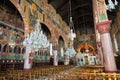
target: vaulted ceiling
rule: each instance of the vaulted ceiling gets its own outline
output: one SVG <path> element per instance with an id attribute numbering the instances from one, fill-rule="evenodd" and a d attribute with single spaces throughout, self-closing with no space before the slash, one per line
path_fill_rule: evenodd
<path id="1" fill-rule="evenodd" d="M 48 3 L 52 5 L 56 10 L 58 14 L 60 14 L 63 20 L 68 24 L 69 24 L 70 10 L 70 1 L 71 1 L 71 14 L 73 18 L 73 22 L 75 27 L 75 30 L 79 31 L 81 34 L 92 33 L 94 33 L 94 29 L 93 16 L 92 0 L 53 0 L 48 0 Z M 113 12 L 108 11 L 108 15 L 110 19 L 113 19 L 114 18 L 116 14 L 116 10 L 111 11 Z M 106 4 L 107 2 L 107 0 L 106 0 Z M 90 30 L 87 30 L 88 29 Z M 89 32 L 90 31 L 92 32 Z"/>

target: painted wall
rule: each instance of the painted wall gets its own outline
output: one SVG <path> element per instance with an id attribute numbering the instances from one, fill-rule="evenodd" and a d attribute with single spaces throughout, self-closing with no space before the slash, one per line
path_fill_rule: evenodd
<path id="1" fill-rule="evenodd" d="M 16 8 L 17 8 L 21 15 L 23 19 L 24 25 L 25 35 L 26 35 L 31 31 L 34 26 L 35 22 L 35 19 L 39 18 L 37 19 L 39 19 L 41 23 L 43 23 L 47 26 L 51 33 L 52 40 L 53 46 L 57 46 L 58 44 L 59 35 L 60 36 L 62 36 L 65 43 L 65 47 L 67 47 L 67 45 L 69 42 L 69 40 L 68 35 L 70 30 L 66 23 L 63 21 L 59 14 L 57 14 L 55 10 L 51 5 L 47 3 L 47 0 L 21 0 L 21 2 L 17 2 L 20 0 L 16 1 L 18 0 L 10 0 Z"/>

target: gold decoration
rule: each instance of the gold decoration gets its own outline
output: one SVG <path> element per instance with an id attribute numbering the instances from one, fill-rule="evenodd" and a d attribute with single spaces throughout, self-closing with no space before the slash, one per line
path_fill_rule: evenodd
<path id="1" fill-rule="evenodd" d="M 32 2 L 31 9 L 36 10 L 37 10 L 37 8 L 35 4 L 33 3 Z"/>

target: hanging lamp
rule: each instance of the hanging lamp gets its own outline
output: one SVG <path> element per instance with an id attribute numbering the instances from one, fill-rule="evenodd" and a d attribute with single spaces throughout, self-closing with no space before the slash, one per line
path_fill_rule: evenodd
<path id="1" fill-rule="evenodd" d="M 47 37 L 43 32 L 41 28 L 41 24 L 40 24 L 39 20 L 36 20 L 36 22 L 37 22 L 35 26 L 35 30 L 29 34 L 27 38 L 23 41 L 23 45 L 25 46 L 29 46 L 28 45 L 32 47 L 30 48 L 32 48 L 36 51 L 38 51 L 38 49 L 43 48 L 48 48 L 50 44 L 50 43 L 47 38 Z"/>
<path id="2" fill-rule="evenodd" d="M 71 14 L 71 0 L 69 0 L 70 12 L 70 17 L 69 24 L 71 32 L 70 33 L 70 38 L 72 42 L 76 36 L 75 32 L 74 25 Z"/>
<path id="3" fill-rule="evenodd" d="M 116 8 L 114 7 L 118 5 L 118 1 L 116 0 L 114 0 L 114 3 L 112 0 L 108 0 L 108 4 L 104 3 L 105 6 L 107 10 L 111 11 L 113 11 L 111 10 Z"/>
<path id="4" fill-rule="evenodd" d="M 73 46 L 73 41 L 76 36 L 75 32 L 74 27 L 73 21 L 71 15 L 71 0 L 69 0 L 70 10 L 70 20 L 69 25 L 71 30 L 70 35 L 70 44 L 66 50 L 65 55 L 69 57 L 70 57 L 70 58 L 75 56 L 76 52 Z"/>

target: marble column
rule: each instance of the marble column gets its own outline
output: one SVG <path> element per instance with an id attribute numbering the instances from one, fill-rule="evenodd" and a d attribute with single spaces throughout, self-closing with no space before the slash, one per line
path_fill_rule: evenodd
<path id="1" fill-rule="evenodd" d="M 58 66 L 58 55 L 57 50 L 54 50 L 54 66 Z"/>
<path id="2" fill-rule="evenodd" d="M 99 64 L 102 65 L 104 64 L 103 58 L 103 54 L 101 45 L 101 41 L 100 41 L 98 42 L 97 43 L 97 48 L 98 56 Z"/>
<path id="3" fill-rule="evenodd" d="M 32 65 L 32 63 L 30 63 L 29 58 L 31 52 L 31 48 L 32 47 L 28 46 L 26 48 L 25 58 L 24 63 L 24 69 L 30 69 Z"/>
<path id="4" fill-rule="evenodd" d="M 97 28 L 100 33 L 101 41 L 103 52 L 104 60 L 104 64 L 105 72 L 116 72 L 117 70 L 115 61 L 113 53 L 112 44 L 110 34 L 109 32 L 110 30 L 111 21 L 107 20 L 108 21 L 103 21 L 98 23 L 97 26 Z"/>

